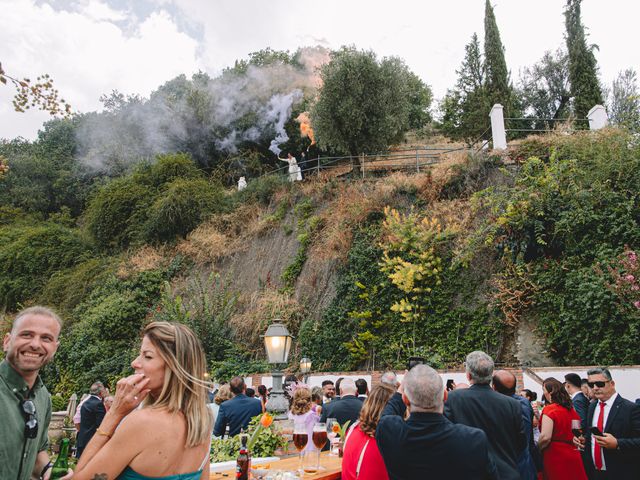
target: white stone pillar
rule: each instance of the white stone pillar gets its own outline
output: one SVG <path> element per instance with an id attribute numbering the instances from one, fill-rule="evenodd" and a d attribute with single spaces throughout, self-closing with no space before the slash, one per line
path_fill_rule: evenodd
<path id="1" fill-rule="evenodd" d="M 506 134 L 504 123 L 503 106 L 500 104 L 495 104 L 492 108 L 490 114 L 491 125 L 493 144 L 493 148 L 499 150 L 503 150 L 507 149 Z"/>
<path id="2" fill-rule="evenodd" d="M 608 125 L 608 118 L 606 110 L 604 106 L 600 105 L 596 105 L 588 112 L 587 116 L 589 123 L 590 130 L 598 130 L 603 128 Z"/>

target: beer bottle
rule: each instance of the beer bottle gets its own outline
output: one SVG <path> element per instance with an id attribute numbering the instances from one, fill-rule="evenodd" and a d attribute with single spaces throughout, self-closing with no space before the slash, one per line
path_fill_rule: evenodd
<path id="1" fill-rule="evenodd" d="M 236 474 L 236 480 L 249 480 L 250 460 L 250 456 L 247 447 L 247 435 L 241 435 L 241 446 L 238 458 L 237 457 Z"/>
<path id="2" fill-rule="evenodd" d="M 59 454 L 52 468 L 50 480 L 56 480 L 61 478 L 68 474 L 68 464 L 69 442 L 69 438 L 63 438 L 60 443 L 60 449 Z"/>

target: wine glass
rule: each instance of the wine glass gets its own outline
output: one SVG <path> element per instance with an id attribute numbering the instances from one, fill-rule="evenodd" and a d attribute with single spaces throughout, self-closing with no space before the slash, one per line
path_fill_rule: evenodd
<path id="1" fill-rule="evenodd" d="M 340 428 L 339 424 L 336 418 L 328 418 L 326 423 L 327 433 L 331 445 L 330 450 L 330 455 L 334 456 L 339 454 L 336 452 L 334 452 L 334 444 Z"/>
<path id="2" fill-rule="evenodd" d="M 571 422 L 571 430 L 575 437 L 579 438 L 583 436 L 583 431 L 581 421 L 580 419 L 572 419 Z M 575 448 L 579 451 L 583 451 L 583 449 L 579 447 Z"/>
<path id="3" fill-rule="evenodd" d="M 320 461 L 320 454 L 322 449 L 325 445 L 327 440 L 327 425 L 321 422 L 317 422 L 313 427 L 312 440 L 314 444 L 317 449 L 317 470 L 321 470 Z"/>
<path id="4" fill-rule="evenodd" d="M 308 435 L 307 431 L 306 426 L 303 422 L 297 422 L 294 424 L 293 441 L 294 445 L 297 450 L 299 454 L 299 470 L 302 474 L 303 470 L 303 454 L 302 452 L 306 446 L 308 442 Z"/>

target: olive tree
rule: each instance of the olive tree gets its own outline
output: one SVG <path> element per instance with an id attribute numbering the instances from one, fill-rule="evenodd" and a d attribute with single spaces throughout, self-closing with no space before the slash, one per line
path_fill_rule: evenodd
<path id="1" fill-rule="evenodd" d="M 431 100 L 431 92 L 423 82 L 418 82 L 402 60 L 396 57 L 383 58 L 379 61 L 373 51 L 359 51 L 352 47 L 344 47 L 340 50 L 333 53 L 331 61 L 322 67 L 320 73 L 323 83 L 319 91 L 318 99 L 311 112 L 312 124 L 321 149 L 329 149 L 357 157 L 360 153 L 384 150 L 390 145 L 400 141 L 411 126 L 411 120 L 415 118 L 416 109 L 426 112 Z M 417 107 L 411 101 L 420 103 Z"/>

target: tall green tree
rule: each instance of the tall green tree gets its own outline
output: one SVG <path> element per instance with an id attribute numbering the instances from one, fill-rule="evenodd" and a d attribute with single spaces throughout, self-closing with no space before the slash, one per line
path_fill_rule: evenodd
<path id="1" fill-rule="evenodd" d="M 493 8 L 489 0 L 486 0 L 484 26 L 485 31 L 484 44 L 484 64 L 486 87 L 486 96 L 490 106 L 497 103 L 503 104 L 505 114 L 507 116 L 511 113 L 512 99 L 512 90 L 509 84 L 509 75 L 504 54 L 504 48 L 502 43 Z"/>
<path id="2" fill-rule="evenodd" d="M 332 60 L 321 68 L 322 85 L 318 99 L 311 112 L 312 122 L 320 147 L 356 156 L 364 152 L 373 152 L 385 149 L 390 145 L 401 140 L 405 132 L 409 129 L 412 110 L 411 99 L 415 99 L 422 104 L 423 109 L 428 108 L 431 95 L 416 95 L 416 88 L 427 89 L 426 85 L 416 86 L 405 63 L 397 57 L 385 58 L 379 61 L 373 51 L 359 51 L 352 47 L 344 47 L 332 55 Z"/>
<path id="3" fill-rule="evenodd" d="M 637 79 L 637 75 L 634 69 L 628 69 L 619 73 L 617 77 L 613 82 L 610 96 L 609 111 L 612 123 L 628 128 L 636 132 L 640 131 L 640 93 L 638 89 Z"/>
<path id="4" fill-rule="evenodd" d="M 525 117 L 534 118 L 531 124 L 532 128 L 553 128 L 553 123 L 539 119 L 561 119 L 569 116 L 571 95 L 569 83 L 568 60 L 567 52 L 563 49 L 559 49 L 555 52 L 547 51 L 539 61 L 531 67 L 525 68 L 521 73 L 517 95 L 520 100 L 523 113 Z"/>
<path id="5" fill-rule="evenodd" d="M 593 50 L 598 47 L 595 45 L 587 46 L 584 28 L 581 19 L 581 0 L 567 0 L 565 12 L 566 40 L 569 57 L 569 75 L 575 115 L 579 118 L 585 118 L 592 107 L 603 103 L 603 96 L 597 75 L 598 69 Z"/>
<path id="6" fill-rule="evenodd" d="M 463 139 L 470 143 L 476 140 L 489 126 L 489 113 L 490 105 L 486 95 L 485 86 L 485 73 L 478 35 L 474 33 L 469 43 L 465 47 L 465 56 L 460 68 L 456 71 L 458 78 L 455 88 L 448 91 L 440 106 L 441 114 L 440 127 L 444 134 L 454 139 Z"/>

